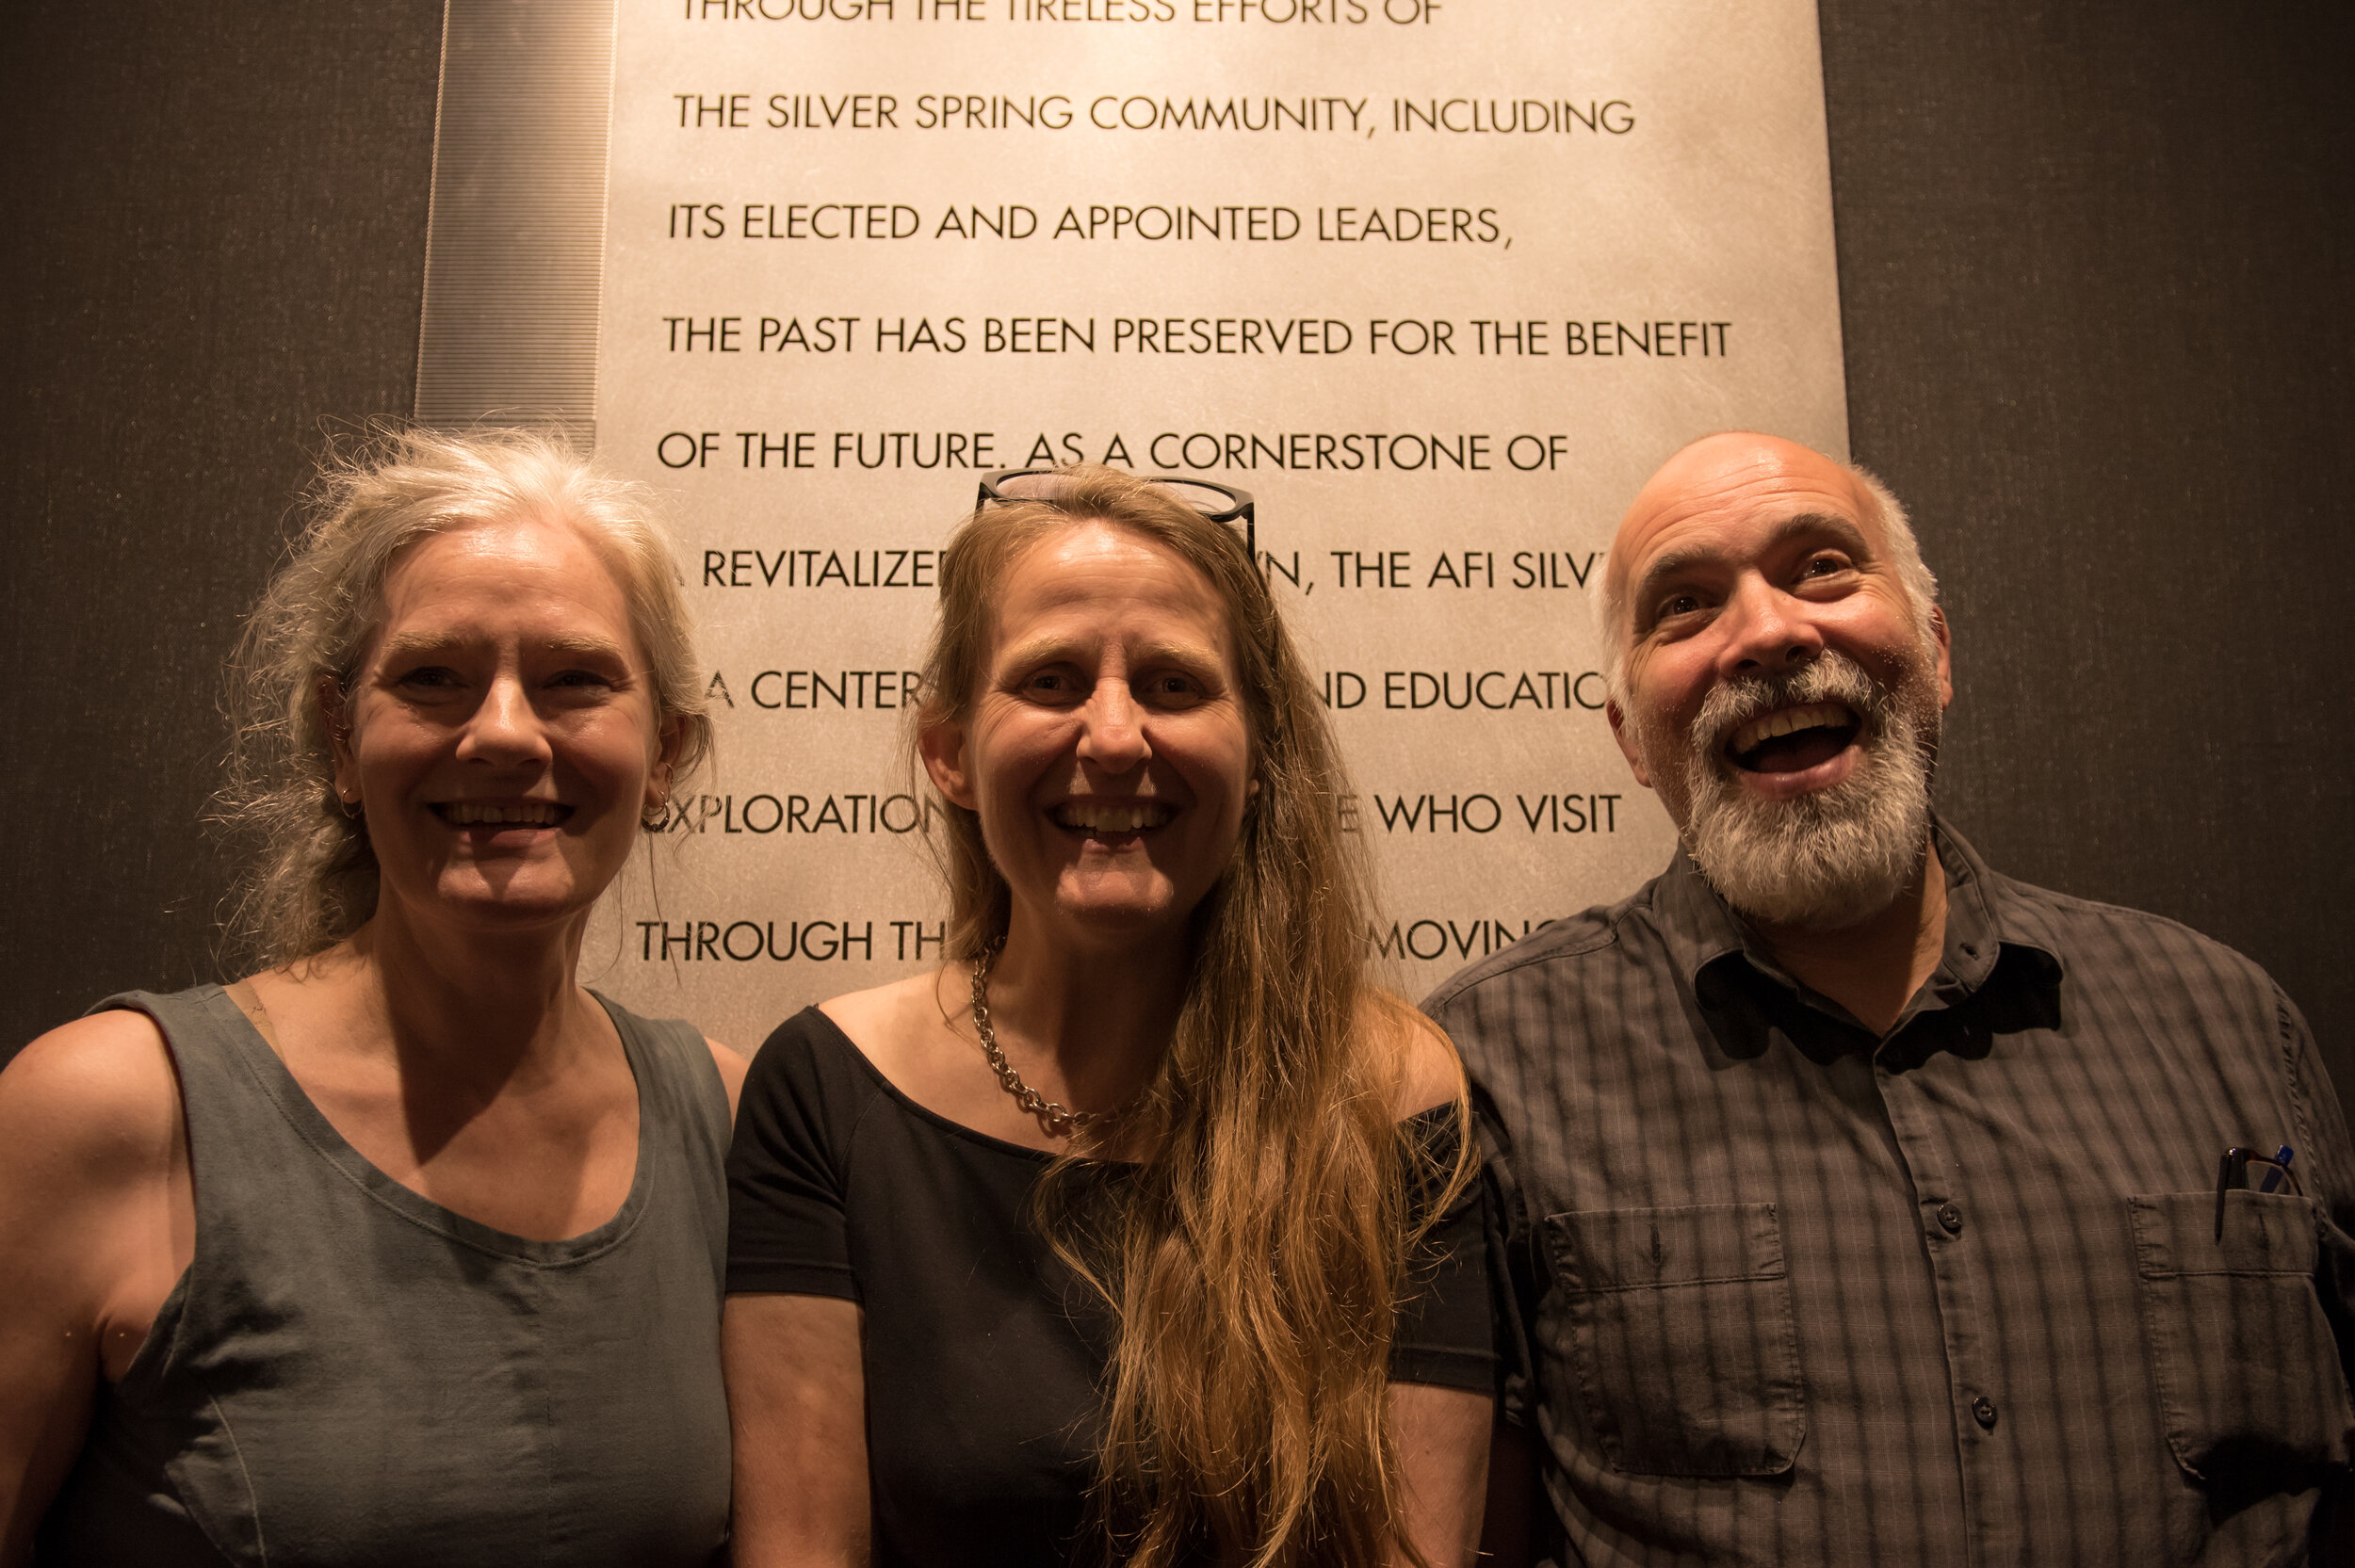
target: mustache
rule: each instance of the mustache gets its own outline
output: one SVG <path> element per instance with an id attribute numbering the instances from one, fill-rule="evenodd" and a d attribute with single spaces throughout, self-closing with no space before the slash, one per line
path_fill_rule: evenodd
<path id="1" fill-rule="evenodd" d="M 1827 647 L 1800 668 L 1777 674 L 1754 674 L 1736 677 L 1708 692 L 1688 732 L 1694 757 L 1714 764 L 1721 758 L 1723 743 L 1737 728 L 1764 714 L 1787 707 L 1834 702 L 1847 706 L 1862 721 L 1867 736 L 1884 734 L 1896 695 L 1858 664 L 1836 650 Z"/>

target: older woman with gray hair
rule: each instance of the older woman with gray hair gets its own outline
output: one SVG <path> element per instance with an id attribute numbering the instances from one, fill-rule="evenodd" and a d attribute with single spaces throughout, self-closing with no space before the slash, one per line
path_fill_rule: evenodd
<path id="1" fill-rule="evenodd" d="M 709 722 L 674 558 L 642 495 L 541 435 L 404 433 L 326 475 L 318 516 L 251 619 L 238 667 L 242 709 L 224 813 L 263 843 L 235 917 L 265 965 L 232 986 L 120 995 L 31 1043 L 0 1076 L 0 1564 L 39 1560 L 304 1564 L 705 1563 L 724 1550 L 730 1455 L 717 1350 L 725 1208 L 721 1170 L 741 1061 L 685 1024 L 644 1021 L 581 988 L 575 972 L 589 912 L 708 745 Z"/>

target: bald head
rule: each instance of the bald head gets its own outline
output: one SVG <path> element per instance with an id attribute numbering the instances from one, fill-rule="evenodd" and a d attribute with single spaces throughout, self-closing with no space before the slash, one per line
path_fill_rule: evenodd
<path id="1" fill-rule="evenodd" d="M 1754 432 L 1724 432 L 1678 451 L 1641 490 L 1618 528 L 1603 578 L 1612 653 L 1606 719 L 1638 782 L 1657 790 L 1697 866 L 1730 906 L 1759 919 L 1813 929 L 1842 929 L 1889 906 L 1923 865 L 1929 833 L 1929 783 L 1952 678 L 1947 632 L 1901 508 L 1867 475 L 1796 443 Z"/>
<path id="2" fill-rule="evenodd" d="M 1925 565 L 1903 507 L 1873 476 L 1796 442 L 1754 431 L 1728 431 L 1702 437 L 1675 452 L 1638 492 L 1614 536 L 1600 587 L 1614 683 L 1632 639 L 1631 589 L 1678 564 L 1672 541 L 1696 526 L 1772 528 L 1798 516 L 1833 515 L 1853 524 L 1896 570 L 1917 616 L 1925 620 L 1936 600 L 1936 582 Z"/>

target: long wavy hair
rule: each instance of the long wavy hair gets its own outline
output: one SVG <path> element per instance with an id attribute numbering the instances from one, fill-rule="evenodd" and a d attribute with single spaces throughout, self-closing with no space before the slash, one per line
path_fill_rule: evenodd
<path id="1" fill-rule="evenodd" d="M 325 457 L 309 501 L 309 522 L 249 617 L 230 667 L 226 703 L 234 731 L 225 783 L 215 798 L 213 819 L 246 843 L 248 867 L 225 905 L 225 958 L 284 965 L 315 955 L 349 936 L 375 913 L 380 871 L 365 821 L 345 812 L 335 793 L 333 751 L 317 693 L 324 678 L 349 690 L 382 616 L 384 581 L 404 548 L 430 535 L 522 516 L 559 518 L 580 530 L 604 557 L 628 605 L 633 632 L 651 668 L 658 724 L 679 723 L 683 736 L 672 771 L 674 794 L 710 751 L 711 724 L 691 622 L 672 546 L 645 488 L 601 472 L 555 433 L 521 428 L 453 432 L 391 427 Z"/>
<path id="2" fill-rule="evenodd" d="M 1427 1142 L 1394 1120 L 1408 1009 L 1366 978 L 1371 881 L 1360 840 L 1343 832 L 1339 806 L 1346 783 L 1320 702 L 1242 538 L 1145 482 L 1107 468 L 1071 467 L 1052 498 L 983 506 L 964 523 L 942 557 L 940 615 L 927 658 L 917 731 L 965 720 L 991 653 L 997 589 L 1014 561 L 1054 532 L 1097 521 L 1166 551 L 1203 574 L 1226 608 L 1259 790 L 1225 874 L 1193 916 L 1193 976 L 1162 1065 L 1122 1134 L 1145 1156 L 1106 1182 L 1078 1182 L 1079 1156 L 1059 1159 L 1041 1183 L 1034 1215 L 1056 1253 L 1112 1310 L 1117 1329 L 1101 1392 L 1105 1408 L 1092 1514 L 1105 1560 L 1153 1568 L 1206 1558 L 1226 1564 L 1373 1566 L 1405 1540 L 1395 1447 L 1385 1417 L 1389 1353 L 1416 1242 L 1470 1176 L 1469 1114 L 1459 1089 L 1454 1140 Z M 939 800 L 946 826 L 936 844 L 950 898 L 949 956 L 976 961 L 1006 939 L 1011 890 L 990 859 L 977 815 Z"/>

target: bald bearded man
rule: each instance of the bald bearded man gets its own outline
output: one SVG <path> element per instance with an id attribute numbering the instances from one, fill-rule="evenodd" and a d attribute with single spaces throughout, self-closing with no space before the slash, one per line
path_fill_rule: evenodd
<path id="1" fill-rule="evenodd" d="M 2353 1411 L 2345 1372 L 2355 1304 L 2355 1155 L 2301 1016 L 2254 963 L 2168 920 L 2043 891 L 1993 872 L 1933 810 L 1930 785 L 1951 685 L 1950 631 L 1901 507 L 1870 477 L 1786 440 L 1733 432 L 1683 448 L 1641 491 L 1617 531 L 1604 577 L 1613 732 L 1638 781 L 1659 793 L 1681 840 L 1669 868 L 1625 901 L 1564 919 L 1446 983 L 1424 1005 L 1460 1044 L 1474 1079 L 1513 1280 L 1500 1311 L 1518 1357 L 1497 1464 L 1499 1545 L 1565 1562 L 1950 1565 L 2268 1563 L 2337 1559 Z"/>

